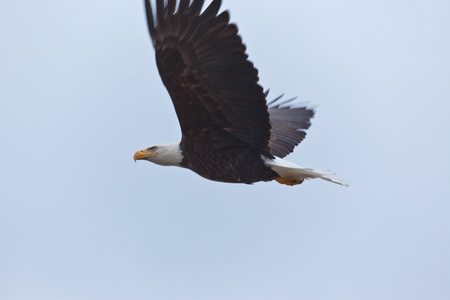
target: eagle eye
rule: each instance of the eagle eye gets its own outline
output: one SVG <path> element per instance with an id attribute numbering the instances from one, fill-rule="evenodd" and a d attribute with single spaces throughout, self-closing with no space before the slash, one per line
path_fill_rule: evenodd
<path id="1" fill-rule="evenodd" d="M 150 146 L 150 151 L 156 151 L 157 149 L 157 147 L 156 146 L 152 146 L 151 148 Z"/>

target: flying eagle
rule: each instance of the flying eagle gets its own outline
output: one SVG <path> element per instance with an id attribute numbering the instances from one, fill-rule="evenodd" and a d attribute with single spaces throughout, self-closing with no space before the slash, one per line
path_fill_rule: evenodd
<path id="1" fill-rule="evenodd" d="M 229 11 L 219 12 L 222 0 L 213 0 L 202 13 L 203 0 L 180 0 L 177 8 L 177 0 L 156 0 L 156 19 L 154 17 L 150 0 L 144 0 L 149 31 L 156 53 L 156 61 L 160 76 L 170 95 L 181 127 L 182 135 L 181 142 L 153 146 L 135 153 L 134 160 L 147 160 L 160 165 L 185 167 L 207 179 L 223 182 L 249 184 L 260 181 L 276 181 L 283 184 L 294 185 L 302 183 L 304 179 L 319 178 L 345 186 L 343 182 L 329 177 L 331 172 L 301 167 L 283 159 L 304 139 L 314 111 L 305 107 L 292 107 L 289 101 L 280 101 L 279 97 L 267 105 L 266 99 L 268 95 L 258 83 L 258 71 L 249 60 L 236 25 L 229 22 Z"/>

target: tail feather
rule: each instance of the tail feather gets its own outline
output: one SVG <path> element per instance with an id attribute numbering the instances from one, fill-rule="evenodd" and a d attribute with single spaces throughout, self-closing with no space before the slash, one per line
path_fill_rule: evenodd
<path id="1" fill-rule="evenodd" d="M 322 170 L 307 168 L 303 168 L 293 163 L 280 158 L 271 159 L 269 158 L 263 157 L 264 163 L 277 173 L 284 179 L 289 179 L 301 181 L 304 179 L 309 179 L 318 178 L 344 186 L 348 186 L 349 185 L 340 180 L 329 177 L 329 175 L 335 174 L 327 170 Z"/>
<path id="2" fill-rule="evenodd" d="M 329 177 L 328 175 L 332 175 L 335 174 L 326 170 L 321 170 L 306 168 L 295 168 L 297 169 L 292 169 L 296 174 L 297 175 L 307 179 L 318 178 L 344 186 L 348 186 L 349 185 L 340 180 Z"/>

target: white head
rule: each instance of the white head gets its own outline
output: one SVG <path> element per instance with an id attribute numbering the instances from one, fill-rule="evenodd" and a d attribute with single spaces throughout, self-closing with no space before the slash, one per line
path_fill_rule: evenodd
<path id="1" fill-rule="evenodd" d="M 143 150 L 137 151 L 134 155 L 134 160 L 147 160 L 154 163 L 165 166 L 180 166 L 183 159 L 183 156 L 180 147 L 179 143 L 171 143 L 173 144 L 156 145 Z"/>

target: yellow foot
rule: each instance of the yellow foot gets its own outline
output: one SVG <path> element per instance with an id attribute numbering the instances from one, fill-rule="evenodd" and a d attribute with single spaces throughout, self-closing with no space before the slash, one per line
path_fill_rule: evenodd
<path id="1" fill-rule="evenodd" d="M 276 177 L 275 179 L 278 183 L 287 185 L 292 186 L 299 184 L 301 184 L 304 180 L 305 179 L 300 180 L 292 179 L 287 179 L 280 177 Z"/>

